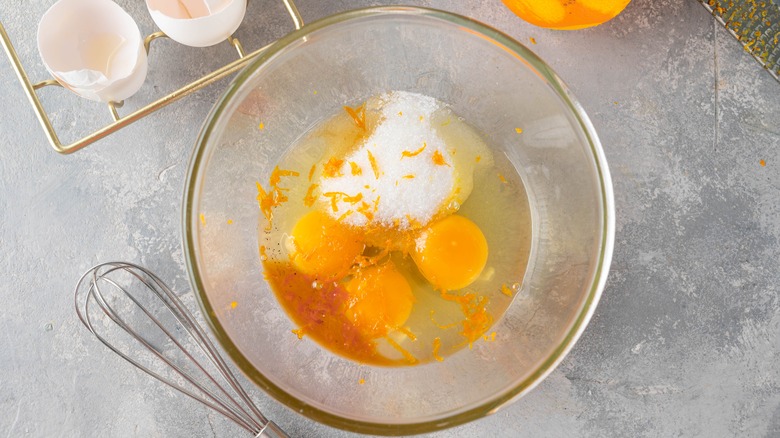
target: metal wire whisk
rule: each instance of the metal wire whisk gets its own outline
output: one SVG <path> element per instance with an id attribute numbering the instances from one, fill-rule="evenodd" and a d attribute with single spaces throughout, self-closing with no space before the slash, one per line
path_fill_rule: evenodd
<path id="1" fill-rule="evenodd" d="M 135 264 L 123 262 L 108 262 L 93 267 L 81 277 L 75 289 L 76 311 L 81 322 L 105 345 L 121 357 L 149 375 L 223 415 L 258 438 L 289 438 L 276 424 L 266 419 L 253 403 L 213 344 L 191 314 L 171 289 L 153 273 Z M 147 362 L 157 362 L 157 367 L 172 373 L 170 378 L 142 363 L 138 353 L 133 357 L 123 351 L 130 347 L 119 347 L 120 339 L 108 340 L 118 336 L 125 340 L 138 343 L 150 353 Z M 98 333 L 112 331 L 112 324 L 122 330 L 114 330 L 114 336 Z M 208 370 L 216 370 L 217 377 Z M 189 351 L 188 347 L 198 347 Z"/>

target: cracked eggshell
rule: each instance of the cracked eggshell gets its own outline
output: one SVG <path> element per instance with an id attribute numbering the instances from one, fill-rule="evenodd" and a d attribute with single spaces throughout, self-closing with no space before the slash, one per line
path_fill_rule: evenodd
<path id="1" fill-rule="evenodd" d="M 65 87 L 86 98 L 103 102 L 124 100 L 137 92 L 145 80 L 148 67 L 147 56 L 138 26 L 131 16 L 111 0 L 59 0 L 44 14 L 39 23 L 37 38 L 38 48 L 44 64 L 53 77 Z"/>
<path id="2" fill-rule="evenodd" d="M 170 38 L 184 45 L 196 47 L 205 47 L 214 45 L 227 39 L 240 25 L 246 12 L 247 0 L 146 0 L 147 7 L 155 23 Z"/>

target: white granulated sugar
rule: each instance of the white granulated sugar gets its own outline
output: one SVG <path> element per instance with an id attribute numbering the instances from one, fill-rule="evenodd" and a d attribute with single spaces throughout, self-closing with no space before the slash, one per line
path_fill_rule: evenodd
<path id="1" fill-rule="evenodd" d="M 406 229 L 413 225 L 426 225 L 452 196 L 455 190 L 455 180 L 452 156 L 431 124 L 433 114 L 439 107 L 435 99 L 419 94 L 407 92 L 392 92 L 381 96 L 380 120 L 374 132 L 353 152 L 345 157 L 339 176 L 320 178 L 320 200 L 333 217 L 355 226 L 373 224 Z M 360 174 L 354 176 L 351 162 L 356 165 Z M 331 199 L 336 199 L 334 211 Z"/>

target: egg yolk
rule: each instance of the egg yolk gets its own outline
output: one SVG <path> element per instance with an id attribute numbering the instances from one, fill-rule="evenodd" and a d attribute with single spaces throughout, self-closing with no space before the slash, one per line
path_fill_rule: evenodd
<path id="1" fill-rule="evenodd" d="M 389 330 L 400 328 L 407 320 L 411 312 L 414 300 L 410 285 L 404 276 L 400 273 L 392 262 L 389 261 L 381 265 L 369 267 L 358 271 L 346 284 L 346 289 L 348 296 L 345 312 L 348 319 L 367 337 L 374 338 L 386 335 Z"/>
<path id="2" fill-rule="evenodd" d="M 462 216 L 456 215 L 451 215 L 433 224 L 426 229 L 418 241 L 412 257 L 423 276 L 436 288 L 446 290 L 452 290 L 464 288 L 473 282 L 479 276 L 486 264 L 488 253 L 487 241 L 478 226 L 470 220 Z"/>
<path id="3" fill-rule="evenodd" d="M 364 244 L 360 234 L 351 228 L 336 221 L 324 213 L 317 211 L 311 211 L 302 217 L 295 225 L 292 231 L 292 238 L 291 259 L 296 268 L 306 274 L 330 278 L 337 278 L 344 275 L 364 249 Z"/>

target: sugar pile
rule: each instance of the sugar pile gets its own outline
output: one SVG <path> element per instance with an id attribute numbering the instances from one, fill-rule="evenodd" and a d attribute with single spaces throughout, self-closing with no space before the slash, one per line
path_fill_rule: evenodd
<path id="1" fill-rule="evenodd" d="M 401 230 L 425 225 L 456 195 L 455 176 L 452 156 L 441 138 L 431 124 L 434 112 L 440 109 L 437 101 L 430 97 L 414 93 L 394 91 L 380 96 L 380 120 L 373 133 L 354 151 L 341 159 L 333 160 L 333 172 L 321 176 L 319 183 L 321 199 L 326 209 L 333 217 L 353 226 L 378 225 L 397 228 Z"/>

